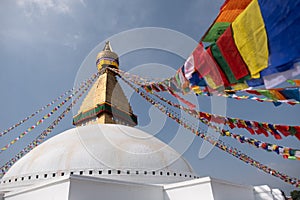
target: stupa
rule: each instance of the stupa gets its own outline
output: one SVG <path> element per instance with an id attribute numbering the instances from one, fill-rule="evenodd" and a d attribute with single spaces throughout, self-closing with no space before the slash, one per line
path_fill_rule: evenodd
<path id="1" fill-rule="evenodd" d="M 282 195 L 279 190 L 273 190 L 266 186 L 244 186 L 208 177 L 199 178 L 189 163 L 178 153 L 172 148 L 155 137 L 134 127 L 138 123 L 137 116 L 133 114 L 131 106 L 117 80 L 115 73 L 108 68 L 119 68 L 119 59 L 117 54 L 113 51 L 108 41 L 97 57 L 96 66 L 101 73 L 83 101 L 78 112 L 73 119 L 73 123 L 76 127 L 65 131 L 53 137 L 34 149 L 14 164 L 1 180 L 0 189 L 0 200 L 50 200 L 117 199 L 169 200 L 186 199 L 192 200 L 197 199 L 247 199 L 251 200 L 258 199 L 281 199 Z"/>

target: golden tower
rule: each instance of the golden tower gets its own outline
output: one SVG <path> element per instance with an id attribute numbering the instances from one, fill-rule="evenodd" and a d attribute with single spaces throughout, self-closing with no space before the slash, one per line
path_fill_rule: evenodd
<path id="1" fill-rule="evenodd" d="M 109 70 L 108 67 L 114 68 L 118 68 L 119 64 L 118 55 L 114 52 L 112 50 L 110 43 L 107 41 L 102 51 L 97 55 L 97 59 L 96 64 L 98 70 L 101 74 L 92 87 L 83 101 L 78 112 L 78 114 L 73 117 L 73 125 L 80 126 L 90 124 L 122 124 L 130 126 L 134 126 L 137 125 L 137 117 L 133 114 L 132 109 L 122 89 L 117 80 L 116 75 L 113 71 Z"/>

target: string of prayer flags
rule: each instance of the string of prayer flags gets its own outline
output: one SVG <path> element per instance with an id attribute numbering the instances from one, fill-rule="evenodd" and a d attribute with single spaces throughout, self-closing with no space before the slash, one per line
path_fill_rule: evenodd
<path id="1" fill-rule="evenodd" d="M 61 95 L 56 99 L 52 101 L 48 104 L 44 106 L 35 112 L 28 116 L 23 119 L 17 123 L 5 130 L 1 132 L 0 133 L 0 137 L 4 136 L 6 134 L 16 128 L 30 119 L 46 109 L 47 108 L 51 106 L 62 98 L 66 95 L 73 91 L 74 89 L 74 88 L 72 89 L 67 91 L 63 94 Z"/>
<path id="2" fill-rule="evenodd" d="M 39 120 L 33 125 L 28 128 L 18 136 L 0 149 L 0 153 L 4 152 L 6 150 L 12 145 L 16 143 L 17 141 L 21 139 L 30 132 L 36 128 L 36 127 L 44 122 L 44 120 L 50 117 L 55 113 L 66 103 L 70 100 L 72 99 L 72 97 L 82 90 L 84 88 L 92 83 L 93 79 L 92 80 L 88 79 L 88 80 L 84 82 L 81 86 L 70 95 L 66 98 L 58 105 L 54 108 L 48 113 L 46 114 Z M 92 76 L 95 78 L 98 76 Z"/>
<path id="3" fill-rule="evenodd" d="M 201 120 L 205 119 L 206 120 L 216 123 L 221 123 L 226 125 L 232 129 L 235 128 L 244 128 L 250 132 L 252 134 L 264 134 L 267 138 L 269 135 L 269 133 L 273 135 L 276 139 L 281 139 L 281 135 L 277 132 L 279 131 L 285 136 L 293 135 L 295 136 L 300 140 L 300 126 L 296 126 L 278 125 L 274 124 L 262 123 L 254 121 L 251 121 L 234 118 L 225 117 L 211 114 L 194 110 L 188 109 L 178 104 L 176 104 L 154 93 L 151 93 L 154 95 L 158 98 L 168 103 L 168 104 L 181 109 L 187 112 L 188 113 L 193 113 L 195 117 L 199 118 Z M 295 130 L 299 130 L 298 132 L 295 132 Z"/>
<path id="4" fill-rule="evenodd" d="M 249 156 L 234 148 L 227 145 L 222 141 L 220 140 L 216 140 L 206 135 L 204 131 L 202 131 L 197 128 L 195 128 L 187 123 L 184 119 L 178 117 L 179 115 L 175 113 L 165 106 L 164 106 L 160 103 L 156 101 L 131 83 L 121 76 L 121 79 L 126 83 L 135 91 L 142 97 L 148 101 L 150 103 L 157 108 L 163 113 L 188 130 L 189 130 L 196 135 L 215 146 L 221 150 L 228 153 L 233 156 L 237 158 L 245 163 L 255 167 L 260 170 L 264 171 L 264 172 L 280 179 L 287 183 L 300 188 L 300 181 L 298 178 L 292 177 L 289 176 L 273 169 L 253 159 Z"/>
<path id="5" fill-rule="evenodd" d="M 278 103 L 282 103 L 292 105 L 300 104 L 300 101 L 298 100 L 286 99 L 290 97 L 285 97 L 285 99 L 280 99 L 277 95 L 277 99 L 274 99 L 275 96 L 272 97 L 272 99 L 268 98 L 261 98 L 256 96 L 242 95 L 237 95 L 235 90 L 229 90 L 229 93 L 226 89 L 224 93 L 219 92 L 211 93 L 206 90 L 204 90 L 199 87 L 197 90 L 192 90 L 196 95 L 200 95 L 209 96 L 214 95 L 222 97 L 235 99 L 238 100 L 253 100 L 259 102 L 270 102 L 275 104 Z M 242 92 L 246 92 L 250 93 L 251 90 L 242 90 Z M 262 94 L 255 91 L 257 95 L 262 95 Z M 298 99 L 298 97 L 295 93 L 294 96 L 295 97 Z M 233 92 L 233 93 L 230 92 L 234 91 Z"/>
<path id="6" fill-rule="evenodd" d="M 268 138 L 269 134 L 273 135 L 275 139 L 282 139 L 282 137 L 280 133 L 286 137 L 289 136 L 294 136 L 298 139 L 300 140 L 300 126 L 292 126 L 276 124 L 246 120 L 235 118 L 226 117 L 199 111 L 190 108 L 186 108 L 179 104 L 177 104 L 155 93 L 151 93 L 155 96 L 161 100 L 174 107 L 181 109 L 195 117 L 201 120 L 203 120 L 219 124 L 223 124 L 226 125 L 232 129 L 237 128 L 243 128 L 253 135 L 258 133 L 258 135 L 263 134 Z"/>
<path id="7" fill-rule="evenodd" d="M 170 90 L 169 92 L 169 93 L 177 99 L 188 106 L 189 106 L 190 109 L 194 109 L 196 106 L 190 102 L 181 97 L 177 94 L 171 91 L 173 90 Z"/>
<path id="8" fill-rule="evenodd" d="M 234 134 L 227 130 L 221 129 L 217 126 L 212 124 L 211 122 L 203 120 L 205 121 L 201 121 L 218 132 L 223 136 L 231 137 L 232 138 L 243 144 L 246 143 L 258 148 L 262 149 L 268 152 L 274 152 L 279 155 L 281 155 L 284 159 L 295 160 L 300 160 L 300 151 L 299 149 L 295 149 L 288 147 L 284 147 L 274 144 L 263 142 L 256 139 L 250 138 L 247 137 L 239 134 Z"/>
<path id="9" fill-rule="evenodd" d="M 275 0 L 271 2 L 267 0 L 226 0 L 222 7 L 216 19 L 202 38 L 201 41 L 208 42 L 212 45 L 216 43 L 224 59 L 229 67 L 239 69 L 231 69 L 233 73 L 243 71 L 245 66 L 250 73 L 251 77 L 247 77 L 247 84 L 252 87 L 263 85 L 268 89 L 273 87 L 287 79 L 290 79 L 300 74 L 299 62 L 300 36 L 297 34 L 300 29 L 300 14 L 298 11 L 300 8 L 300 3 L 297 1 L 287 1 Z M 236 59 L 230 59 L 232 55 L 237 55 Z M 240 63 L 233 64 L 235 61 Z M 223 64 L 223 70 L 225 65 Z"/>
<path id="10" fill-rule="evenodd" d="M 231 128 L 231 129 L 236 128 L 245 128 L 254 136 L 256 129 L 259 131 L 258 129 L 262 129 L 264 134 L 268 137 L 268 132 L 273 135 L 277 139 L 282 139 L 276 128 L 281 126 L 280 130 L 285 127 L 285 130 L 296 129 L 300 130 L 300 126 L 296 127 L 287 127 L 283 125 L 276 125 L 264 123 L 261 123 L 253 121 L 247 121 L 239 119 L 232 118 L 228 118 L 218 115 L 216 115 L 189 109 L 182 106 L 164 98 L 159 95 L 155 93 L 151 93 L 157 98 L 173 107 L 183 110 L 187 113 L 194 117 L 198 119 L 203 123 L 207 125 L 212 128 L 218 132 L 223 136 L 227 136 L 232 138 L 242 143 L 247 143 L 258 148 L 260 148 L 269 152 L 274 152 L 280 155 L 286 159 L 296 160 L 300 160 L 300 150 L 296 149 L 293 149 L 289 147 L 284 147 L 277 145 L 264 142 L 251 138 L 246 137 L 242 135 L 232 133 L 227 130 L 220 128 L 213 124 L 224 124 Z M 170 118 L 173 115 L 169 114 Z M 285 136 L 289 135 L 284 134 Z"/>
<path id="11" fill-rule="evenodd" d="M 283 88 L 265 89 L 258 89 L 252 90 L 254 89 L 250 89 L 242 90 L 245 92 L 256 95 L 262 95 L 272 100 L 276 100 L 274 101 L 281 100 L 286 100 L 293 99 L 297 101 L 300 101 L 300 92 L 298 87 L 290 87 L 288 88 Z M 235 91 L 230 91 L 233 92 Z"/>
<path id="12" fill-rule="evenodd" d="M 23 149 L 7 162 L 0 168 L 0 178 L 10 169 L 12 165 L 29 152 L 36 147 L 41 144 L 52 131 L 64 118 L 71 110 L 72 108 L 85 93 L 90 87 L 94 81 L 99 75 L 98 72 L 95 78 L 91 78 L 91 82 L 88 81 L 88 83 L 84 89 L 82 91 L 71 103 L 52 123 L 37 137 Z"/>
<path id="13" fill-rule="evenodd" d="M 259 102 L 270 102 L 276 104 L 280 104 L 282 103 L 292 105 L 300 104 L 300 101 L 293 100 L 288 98 L 293 96 L 285 96 L 286 99 L 279 98 L 280 96 L 278 95 L 271 98 L 263 98 L 251 95 L 237 95 L 235 90 L 226 90 L 223 92 L 214 91 L 214 93 L 209 92 L 207 89 L 203 89 L 200 87 L 206 87 L 206 83 L 204 79 L 200 77 L 197 71 L 192 74 L 192 78 L 190 80 L 190 86 L 191 90 L 197 95 L 211 96 L 212 95 L 239 100 L 253 100 Z M 183 92 L 174 83 L 173 78 L 158 82 L 142 82 L 143 78 L 136 75 L 132 75 L 123 71 L 119 69 L 113 69 L 112 67 L 111 71 L 112 70 L 121 76 L 123 76 L 139 85 L 144 88 L 148 92 L 152 92 L 153 85 L 158 87 L 160 92 L 171 91 L 172 93 L 179 92 Z M 244 89 L 240 92 L 248 92 L 249 94 L 262 95 L 259 91 L 266 91 L 264 90 L 256 90 Z M 273 89 L 270 91 L 277 91 L 284 90 L 284 88 L 280 89 Z M 294 97 L 298 99 L 298 95 L 294 93 Z M 277 96 L 277 99 L 272 98 Z M 282 93 L 280 97 L 284 96 Z"/>
<path id="14" fill-rule="evenodd" d="M 19 126 L 35 116 L 46 109 L 54 104 L 68 94 L 74 91 L 75 89 L 76 88 L 72 88 L 61 95 L 57 98 L 41 108 L 35 112 L 28 116 L 23 119 L 17 123 L 7 129 L 3 130 L 5 131 L 0 132 L 0 137 L 4 136 L 6 134 Z M 85 84 L 86 81 L 84 81 L 78 86 L 80 87 L 84 84 Z M 95 77 L 96 75 L 95 73 L 91 78 Z"/>
<path id="15" fill-rule="evenodd" d="M 220 10 L 219 14 L 200 42 L 184 64 L 182 71 L 186 78 L 185 85 L 187 87 L 187 81 L 194 81 L 197 74 L 199 79 L 203 79 L 208 86 L 214 90 L 216 90 L 221 87 L 231 87 L 236 90 L 244 89 L 250 86 L 257 86 L 265 84 L 267 89 L 271 88 L 284 81 L 300 74 L 299 54 L 300 46 L 299 41 L 300 37 L 296 30 L 300 30 L 300 15 L 298 11 L 300 8 L 300 3 L 294 1 L 282 3 L 280 0 L 275 0 L 271 2 L 266 0 L 226 0 Z M 189 89 L 186 87 L 182 90 L 183 94 L 190 90 L 199 91 L 199 87 L 192 82 Z M 202 42 L 209 42 L 207 49 L 204 49 Z M 230 96 L 228 97 L 237 99 L 240 97 Z M 277 105 L 281 103 L 275 101 L 274 104 Z M 264 101 L 264 99 L 256 99 L 259 101 Z M 296 103 L 292 101 L 290 104 Z M 240 98 L 245 100 L 245 97 Z"/>

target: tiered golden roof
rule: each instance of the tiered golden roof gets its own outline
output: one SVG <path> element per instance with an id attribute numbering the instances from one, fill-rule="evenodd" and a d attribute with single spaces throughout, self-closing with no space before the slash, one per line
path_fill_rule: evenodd
<path id="1" fill-rule="evenodd" d="M 79 126 L 89 124 L 96 124 L 98 123 L 103 124 L 107 123 L 114 124 L 122 124 L 131 126 L 135 126 L 137 123 L 137 117 L 133 114 L 132 109 L 129 103 L 127 98 L 117 80 L 116 75 L 113 71 L 109 70 L 109 67 L 118 67 L 118 55 L 114 52 L 113 52 L 109 42 L 106 42 L 104 49 L 98 54 L 97 59 L 97 68 L 101 74 L 92 87 L 83 101 L 81 105 L 77 115 L 73 117 L 73 121 L 74 125 Z"/>

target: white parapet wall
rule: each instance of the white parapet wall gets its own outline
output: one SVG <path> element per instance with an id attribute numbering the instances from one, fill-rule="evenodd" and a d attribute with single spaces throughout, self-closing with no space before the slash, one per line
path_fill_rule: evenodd
<path id="1" fill-rule="evenodd" d="M 254 200 L 253 187 L 251 186 L 246 186 L 234 184 L 224 181 L 207 177 L 189 181 L 172 184 L 165 185 L 164 188 L 165 200 L 180 200 L 184 199 L 193 200 L 203 199 L 208 200 L 225 200 L 223 199 L 238 200 L 242 199 L 245 200 Z"/>
<path id="2" fill-rule="evenodd" d="M 52 199 L 59 200 L 66 200 L 68 199 L 69 187 L 70 183 L 68 178 L 58 178 L 54 180 L 50 180 L 36 185 L 30 186 L 27 187 L 27 188 L 12 192 L 5 193 L 4 198 L 4 200 L 54 200 Z"/>
<path id="3" fill-rule="evenodd" d="M 126 200 L 154 200 L 180 200 L 184 199 L 189 200 L 197 200 L 201 199 L 210 200 L 279 200 L 285 200 L 280 190 L 276 189 L 272 189 L 266 185 L 260 186 L 247 186 L 236 184 L 221 180 L 208 177 L 168 184 L 150 184 L 96 177 L 80 175 L 69 175 L 67 176 L 54 178 L 19 189 L 8 192 L 0 192 L 0 200 L 56 200 L 75 200 L 98 199 L 104 199 L 117 200 L 121 199 Z"/>
<path id="4" fill-rule="evenodd" d="M 104 179 L 92 177 L 77 176 L 71 179 L 71 183 L 69 196 L 69 200 L 83 200 L 96 199 L 119 200 L 119 199 L 126 200 L 163 200 L 163 187 L 158 185 L 151 185 L 139 183 L 135 183 L 115 180 Z"/>
<path id="5" fill-rule="evenodd" d="M 202 178 L 194 180 L 181 182 L 172 184 L 168 184 L 164 186 L 164 200 L 183 200 L 181 199 L 196 200 L 203 199 L 207 200 L 211 200 L 215 199 L 213 197 L 212 188 L 210 183 L 211 179 L 208 177 L 204 178 Z"/>
<path id="6" fill-rule="evenodd" d="M 84 176 L 73 175 L 68 177 L 53 179 L 55 180 L 48 180 L 42 183 L 32 186 L 20 191 L 16 192 L 10 192 L 5 194 L 4 200 L 50 200 L 75 200 L 98 199 L 110 199 L 115 200 L 119 199 L 128 200 L 141 200 L 139 199 L 148 200 L 163 200 L 163 187 L 156 185 L 151 185 L 114 180 Z"/>
<path id="7" fill-rule="evenodd" d="M 285 200 L 285 197 L 283 195 L 282 191 L 281 191 L 278 189 L 272 189 L 272 193 L 274 200 Z"/>
<path id="8" fill-rule="evenodd" d="M 262 185 L 260 186 L 255 186 L 254 189 L 255 200 L 285 200 L 285 198 L 282 193 L 279 189 L 272 189 L 268 186 L 266 185 Z"/>

